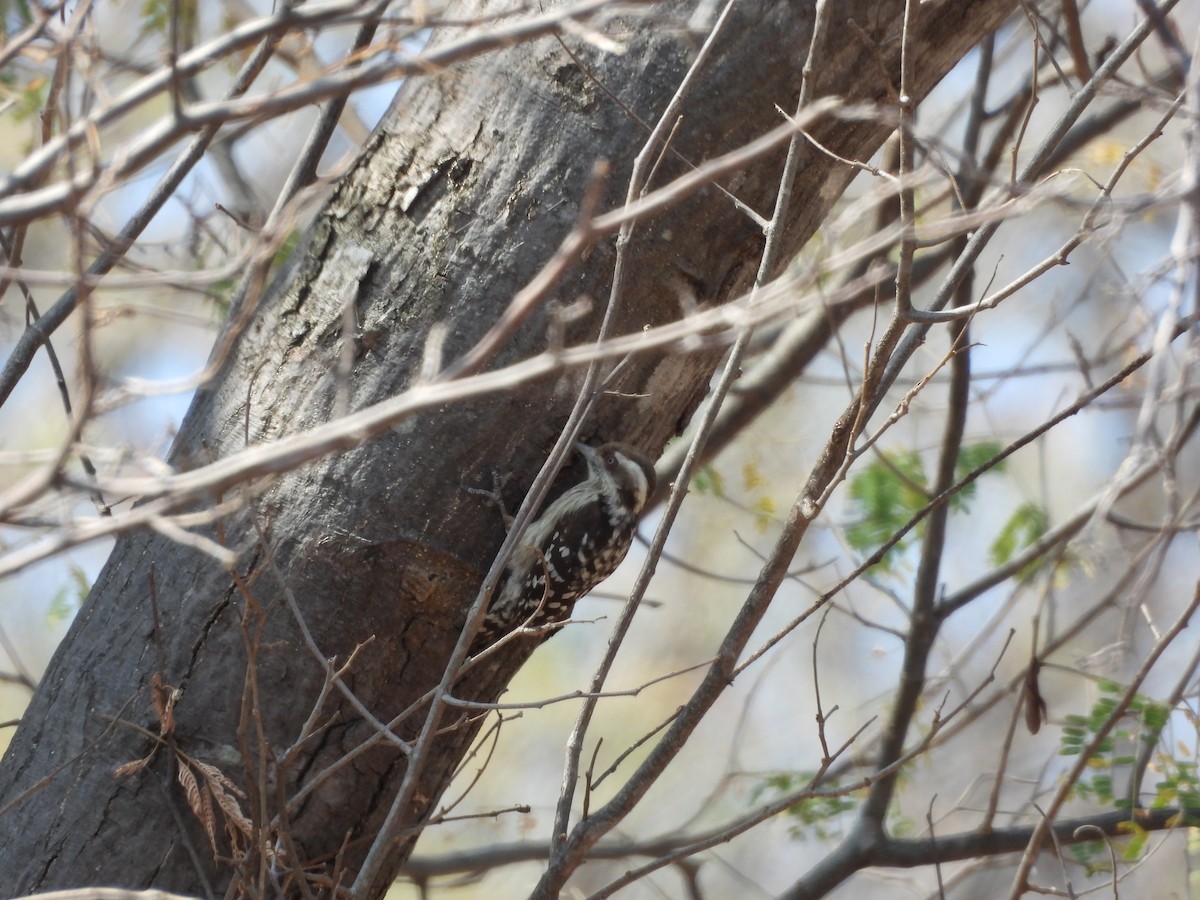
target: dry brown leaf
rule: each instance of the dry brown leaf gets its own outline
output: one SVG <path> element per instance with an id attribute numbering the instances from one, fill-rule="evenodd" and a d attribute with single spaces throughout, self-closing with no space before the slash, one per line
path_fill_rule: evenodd
<path id="1" fill-rule="evenodd" d="M 175 725 L 173 711 L 177 694 L 173 688 L 165 682 L 159 673 L 155 672 L 151 679 L 151 698 L 159 723 L 161 736 L 166 736 L 173 733 Z"/>
<path id="2" fill-rule="evenodd" d="M 226 790 L 244 799 L 247 795 L 237 785 L 215 766 L 198 760 L 192 760 L 192 762 L 209 780 L 216 783 Z"/>
<path id="3" fill-rule="evenodd" d="M 1030 734 L 1037 734 L 1041 727 L 1048 717 L 1048 706 L 1040 690 L 1039 681 L 1039 676 L 1041 665 L 1038 659 L 1032 658 L 1028 667 L 1023 685 L 1025 722 Z"/>
<path id="4" fill-rule="evenodd" d="M 204 827 L 215 855 L 216 851 L 215 830 L 215 817 L 212 810 L 211 802 L 206 793 L 201 790 L 194 774 L 189 767 L 183 760 L 179 760 L 177 779 L 184 790 L 188 804 L 194 814 Z"/>
<path id="5" fill-rule="evenodd" d="M 241 809 L 236 799 L 228 793 L 219 785 L 209 780 L 208 785 L 217 804 L 224 813 L 228 821 L 245 835 L 250 836 L 252 829 L 251 824 Z"/>
<path id="6" fill-rule="evenodd" d="M 203 808 L 203 822 L 210 841 L 210 845 L 214 855 L 214 859 L 217 855 L 216 836 L 216 819 L 212 804 L 210 793 L 202 790 L 200 795 Z"/>
<path id="7" fill-rule="evenodd" d="M 246 794 L 227 776 L 215 766 L 201 761 L 189 758 L 188 765 L 195 768 L 204 778 L 207 791 L 224 815 L 231 842 L 236 848 L 238 833 L 249 838 L 253 830 L 251 823 L 241 808 L 237 798 L 245 798 Z M 211 814 L 211 804 L 209 808 Z"/>
<path id="8" fill-rule="evenodd" d="M 112 774 L 117 778 L 122 778 L 135 773 L 142 769 L 150 762 L 153 757 L 153 752 L 145 757 L 125 763 L 115 769 Z"/>

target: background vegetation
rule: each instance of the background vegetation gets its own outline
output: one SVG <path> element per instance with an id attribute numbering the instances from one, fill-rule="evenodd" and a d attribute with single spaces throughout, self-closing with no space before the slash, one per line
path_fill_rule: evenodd
<path id="1" fill-rule="evenodd" d="M 446 409 L 468 409 L 476 369 L 498 375 L 494 395 L 521 397 L 523 360 L 544 361 L 561 386 L 589 353 L 620 373 L 639 345 L 572 329 L 598 320 L 607 298 L 563 276 L 598 246 L 611 274 L 623 247 L 655 242 L 688 220 L 619 219 L 626 191 L 680 187 L 705 159 L 729 165 L 698 180 L 757 230 L 759 258 L 734 291 L 706 293 L 708 273 L 659 279 L 672 319 L 643 334 L 668 358 L 720 359 L 704 405 L 659 461 L 661 493 L 628 563 L 522 666 L 498 702 L 457 698 L 479 727 L 476 745 L 421 823 L 381 838 L 420 839 L 401 865 L 393 896 L 696 896 L 1018 896 L 1028 893 L 1193 896 L 1200 820 L 1200 649 L 1189 623 L 1200 601 L 1196 461 L 1200 192 L 1198 10 L 1188 4 L 1065 0 L 1021 4 L 925 96 L 914 89 L 923 58 L 902 57 L 889 99 L 870 103 L 814 74 L 770 115 L 786 129 L 771 156 L 778 208 L 737 208 L 739 185 L 758 162 L 749 143 L 677 162 L 679 181 L 630 171 L 634 143 L 600 198 L 575 194 L 560 235 L 587 239 L 539 249 L 548 284 L 533 296 L 536 356 L 495 347 L 477 367 L 454 370 L 468 349 L 434 328 L 415 342 L 412 393 L 450 371 Z M 190 399 L 245 328 L 255 292 L 312 259 L 317 211 L 347 174 L 402 79 L 429 79 L 497 53 L 573 53 L 616 66 L 650 33 L 685 48 L 690 70 L 703 71 L 727 15 L 725 4 L 442 7 L 344 3 L 267 6 L 176 3 L 5 3 L 0 68 L 6 141 L 0 199 L 5 367 L 0 376 L 0 717 L 7 742 L 118 534 L 151 532 L 235 573 L 246 610 L 277 568 L 294 587 L 297 570 L 260 553 L 251 567 L 222 530 L 227 516 L 275 527 L 267 481 L 370 445 L 357 413 L 378 408 L 354 393 L 355 353 L 368 357 L 378 337 L 364 320 L 322 360 L 324 431 L 292 457 L 268 457 L 287 429 L 265 436 L 232 476 L 216 471 L 227 447 L 173 464 L 221 480 L 219 497 L 157 478 Z M 305 877 L 279 821 L 246 759 L 215 767 L 173 731 L 174 675 L 107 716 L 137 739 L 123 769 L 88 761 L 118 793 L 159 766 L 184 845 L 247 896 L 372 894 L 356 863 Z M 818 64 L 853 46 L 886 70 L 889 50 L 835 4 L 813 4 L 812 32 L 791 42 Z M 0 793 L 0 832 L 49 794 L 61 771 L 48 764 Z M 588 102 L 636 120 L 644 139 L 666 106 L 628 110 L 599 71 L 579 63 Z M 893 135 L 875 155 L 842 157 L 815 131 L 866 122 Z M 795 193 L 786 150 L 819 155 L 849 190 Z M 566 416 L 526 441 L 508 493 L 519 503 Z M 898 4 L 898 45 L 946 4 Z M 793 258 L 785 226 L 810 205 L 820 228 Z M 737 110 L 738 98 L 683 91 L 682 121 L 697 107 Z M 147 658 L 175 652 L 158 634 L 131 636 Z M 330 693 L 355 659 L 327 648 Z M 453 493 L 487 483 L 487 448 Z M 319 735 L 325 694 L 297 705 Z M 654 444 L 660 421 L 613 436 Z M 663 415 L 649 402 L 600 426 Z M 670 140 L 646 140 L 651 163 L 671 160 Z M 338 535 L 370 541 L 363 520 L 346 520 Z M 529 420 L 510 420 L 512 448 Z M 398 412 L 370 433 L 400 429 Z"/>

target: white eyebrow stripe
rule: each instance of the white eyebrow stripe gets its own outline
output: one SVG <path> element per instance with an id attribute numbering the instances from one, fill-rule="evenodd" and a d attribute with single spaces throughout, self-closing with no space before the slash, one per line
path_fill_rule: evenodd
<path id="1" fill-rule="evenodd" d="M 647 478 L 641 466 L 637 462 L 626 457 L 621 456 L 621 466 L 631 477 L 631 482 L 634 486 L 635 504 L 635 512 L 640 512 L 648 497 L 649 487 Z"/>

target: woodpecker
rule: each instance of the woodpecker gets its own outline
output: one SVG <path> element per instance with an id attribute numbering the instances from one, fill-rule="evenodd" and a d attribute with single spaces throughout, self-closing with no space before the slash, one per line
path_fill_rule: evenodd
<path id="1" fill-rule="evenodd" d="M 552 502 L 528 528 L 507 565 L 504 578 L 472 648 L 476 653 L 515 628 L 546 625 L 568 618 L 575 602 L 609 576 L 626 556 L 633 539 L 635 525 L 655 486 L 655 471 L 652 462 L 637 449 L 623 443 L 608 443 L 596 448 L 577 442 L 575 446 L 587 463 L 588 476 Z"/>

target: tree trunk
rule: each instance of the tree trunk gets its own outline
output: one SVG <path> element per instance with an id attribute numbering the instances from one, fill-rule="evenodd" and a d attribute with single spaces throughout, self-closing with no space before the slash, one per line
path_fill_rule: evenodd
<path id="1" fill-rule="evenodd" d="M 291 606 L 293 600 L 323 656 L 343 662 L 360 646 L 344 681 L 382 722 L 416 705 L 395 732 L 412 741 L 424 717 L 418 699 L 438 683 L 482 578 L 505 534 L 493 505 L 463 487 L 489 487 L 493 471 L 512 472 L 507 499 L 518 502 L 566 419 L 579 383 L 579 373 L 565 371 L 510 391 L 412 416 L 379 437 L 281 476 L 205 532 L 240 554 L 234 577 L 203 553 L 151 532 L 122 536 L 47 672 L 0 768 L 0 894 L 93 884 L 221 895 L 235 876 L 262 886 L 266 866 L 237 873 L 221 809 L 212 813 L 221 861 L 215 861 L 198 795 L 236 797 L 198 763 L 214 767 L 249 795 L 237 801 L 254 831 L 235 840 L 247 859 L 270 840 L 274 869 L 352 881 L 405 773 L 405 755 L 381 741 L 286 809 L 283 802 L 376 730 L 336 689 L 321 699 L 315 736 L 292 748 L 322 694 L 326 670 L 306 645 Z M 597 160 L 611 162 L 601 210 L 621 204 L 634 156 L 686 71 L 702 36 L 684 30 L 690 8 L 657 5 L 611 29 L 627 50 L 609 56 L 574 38 L 538 40 L 410 81 L 307 233 L 293 269 L 257 303 L 217 377 L 197 395 L 173 451 L 173 463 L 186 470 L 331 420 L 336 408 L 339 360 L 349 343 L 351 411 L 397 395 L 417 378 L 431 327 L 446 327 L 442 358 L 449 364 L 472 348 L 575 224 Z M 723 303 L 749 287 L 764 238 L 731 198 L 769 216 L 781 166 L 781 149 L 638 226 L 616 330 L 623 334 L 679 318 L 682 298 L 704 305 Z M 796 102 L 814 16 L 811 2 L 736 4 L 714 57 L 684 100 L 681 123 L 655 177 L 656 186 L 775 127 Z M 715 360 L 712 352 L 634 357 L 586 425 L 584 435 L 624 440 L 656 452 L 682 426 L 704 395 Z M 816 72 L 818 94 L 894 106 L 903 0 L 837 2 Z M 912 36 L 917 100 L 1012 9 L 1014 0 L 947 0 L 919 5 Z M 381 896 L 470 744 L 479 722 L 451 711 L 383 870 L 366 895 Z M 784 245 L 793 252 L 807 239 L 857 170 L 810 148 L 805 153 Z M 553 294 L 563 302 L 608 296 L 616 245 L 606 238 L 567 271 Z M 879 122 L 826 119 L 812 132 L 844 158 L 867 160 L 891 130 Z M 493 700 L 533 649 L 520 641 L 458 686 L 458 696 Z M 118 778 L 113 770 L 149 754 L 160 726 L 150 695 L 155 673 L 177 693 L 174 732 L 147 765 Z M 491 365 L 511 363 L 546 349 L 551 320 L 544 309 L 523 326 Z M 564 328 L 568 345 L 595 335 L 603 302 Z M 180 784 L 181 765 L 197 779 L 191 807 Z M 446 16 L 464 19 L 478 8 L 460 3 Z M 356 333 L 342 331 L 350 305 Z"/>

